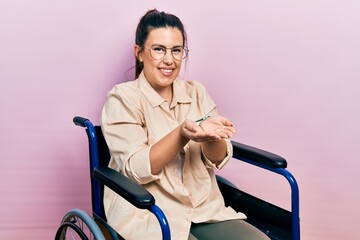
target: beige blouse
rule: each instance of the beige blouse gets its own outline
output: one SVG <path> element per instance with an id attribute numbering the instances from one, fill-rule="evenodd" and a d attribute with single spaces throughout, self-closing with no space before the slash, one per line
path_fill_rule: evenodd
<path id="1" fill-rule="evenodd" d="M 220 169 L 232 158 L 232 144 L 227 139 L 227 155 L 220 165 L 216 166 L 202 153 L 199 143 L 190 141 L 178 155 L 157 175 L 151 175 L 149 153 L 151 146 L 175 128 L 186 119 L 196 120 L 204 116 L 217 114 L 215 104 L 202 85 L 195 81 L 187 81 L 175 80 L 173 84 L 173 100 L 169 102 L 163 99 L 150 85 L 142 72 L 137 80 L 116 85 L 109 93 L 102 112 L 101 121 L 103 133 L 111 153 L 110 167 L 121 172 L 128 177 L 141 184 L 155 197 L 156 203 L 164 212 L 169 222 L 172 239 L 188 239 L 191 223 L 208 222 L 213 222 L 231 219 L 243 219 L 247 217 L 243 214 L 235 212 L 232 208 L 225 207 L 223 199 L 216 182 L 214 169 Z M 105 187 L 104 200 L 104 206 L 109 224 L 126 239 L 161 239 L 161 231 L 156 218 L 146 210 L 137 209 L 109 189 Z"/>

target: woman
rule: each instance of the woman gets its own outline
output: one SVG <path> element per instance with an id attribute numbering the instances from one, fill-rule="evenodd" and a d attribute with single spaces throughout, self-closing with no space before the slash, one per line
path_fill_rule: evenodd
<path id="1" fill-rule="evenodd" d="M 116 85 L 109 93 L 101 117 L 102 129 L 111 153 L 110 167 L 121 172 L 128 177 L 141 184 L 155 197 L 157 205 L 163 210 L 169 222 L 172 239 L 251 239 L 268 239 L 265 235 L 244 221 L 245 215 L 225 206 L 215 178 L 214 169 L 221 169 L 232 156 L 232 147 L 229 139 L 236 132 L 230 120 L 218 115 L 215 104 L 202 85 L 195 81 L 182 81 L 177 79 L 183 59 L 188 55 L 186 36 L 183 24 L 176 16 L 155 10 L 147 12 L 141 19 L 137 27 L 134 51 L 136 59 L 136 80 Z M 138 210 L 106 187 L 104 197 L 104 205 L 109 224 L 127 239 L 161 239 L 160 227 L 155 217 L 145 210 Z"/>

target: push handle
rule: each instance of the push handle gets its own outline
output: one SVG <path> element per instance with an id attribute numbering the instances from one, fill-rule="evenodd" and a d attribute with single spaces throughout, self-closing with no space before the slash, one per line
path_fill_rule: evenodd
<path id="1" fill-rule="evenodd" d="M 79 126 L 86 127 L 85 122 L 90 120 L 87 119 L 79 116 L 75 116 L 73 119 L 74 124 Z"/>

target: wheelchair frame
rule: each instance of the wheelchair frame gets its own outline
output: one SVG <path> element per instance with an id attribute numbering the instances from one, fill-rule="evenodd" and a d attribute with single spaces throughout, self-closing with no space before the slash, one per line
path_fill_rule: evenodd
<path id="1" fill-rule="evenodd" d="M 72 121 L 77 125 L 85 128 L 88 136 L 89 146 L 92 199 L 93 215 L 93 219 L 80 209 L 74 209 L 68 212 L 63 219 L 55 238 L 56 239 L 62 239 L 62 232 L 67 227 L 78 228 L 73 226 L 74 219 L 80 219 L 85 223 L 92 233 L 95 239 L 104 239 L 102 234 L 104 227 L 112 239 L 122 239 L 106 222 L 106 218 L 102 203 L 103 189 L 103 185 L 107 186 L 138 208 L 147 209 L 155 215 L 159 222 L 161 229 L 163 239 L 170 240 L 170 230 L 168 222 L 165 215 L 159 207 L 155 205 L 155 199 L 147 190 L 140 185 L 132 181 L 120 173 L 102 164 L 99 158 L 99 153 L 108 150 L 105 141 L 102 143 L 98 141 L 98 135 L 102 134 L 99 126 L 94 126 L 88 119 L 76 116 Z M 288 167 L 285 159 L 272 153 L 233 141 L 233 158 L 281 175 L 286 178 L 291 188 L 291 212 L 278 207 L 241 191 L 223 177 L 217 176 L 219 187 L 224 197 L 225 204 L 231 206 L 236 210 L 243 211 L 244 208 L 250 211 L 250 217 L 245 210 L 249 222 L 260 229 L 267 234 L 273 239 L 285 239 L 269 235 L 272 226 L 268 224 L 265 225 L 255 218 L 263 218 L 261 214 L 255 213 L 258 208 L 270 214 L 274 215 L 279 219 L 280 225 L 284 225 L 291 228 L 291 239 L 296 240 L 300 240 L 299 196 L 299 192 L 298 185 L 293 175 L 284 168 Z M 273 219 L 268 218 L 264 221 L 273 221 Z M 291 226 L 287 226 L 289 219 L 291 222 Z"/>

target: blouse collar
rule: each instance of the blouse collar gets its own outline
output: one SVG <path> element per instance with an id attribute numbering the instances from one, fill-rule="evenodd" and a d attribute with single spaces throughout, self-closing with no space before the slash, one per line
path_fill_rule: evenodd
<path id="1" fill-rule="evenodd" d="M 143 72 L 143 70 L 138 77 L 139 85 L 141 91 L 150 103 L 151 103 L 152 107 L 156 107 L 162 104 L 166 100 L 159 95 L 152 87 L 146 78 Z M 172 85 L 173 87 L 173 99 L 171 105 L 173 105 L 173 103 L 191 103 L 192 101 L 191 97 L 190 97 L 184 89 L 180 86 L 179 81 L 181 81 L 182 80 L 175 79 Z"/>

